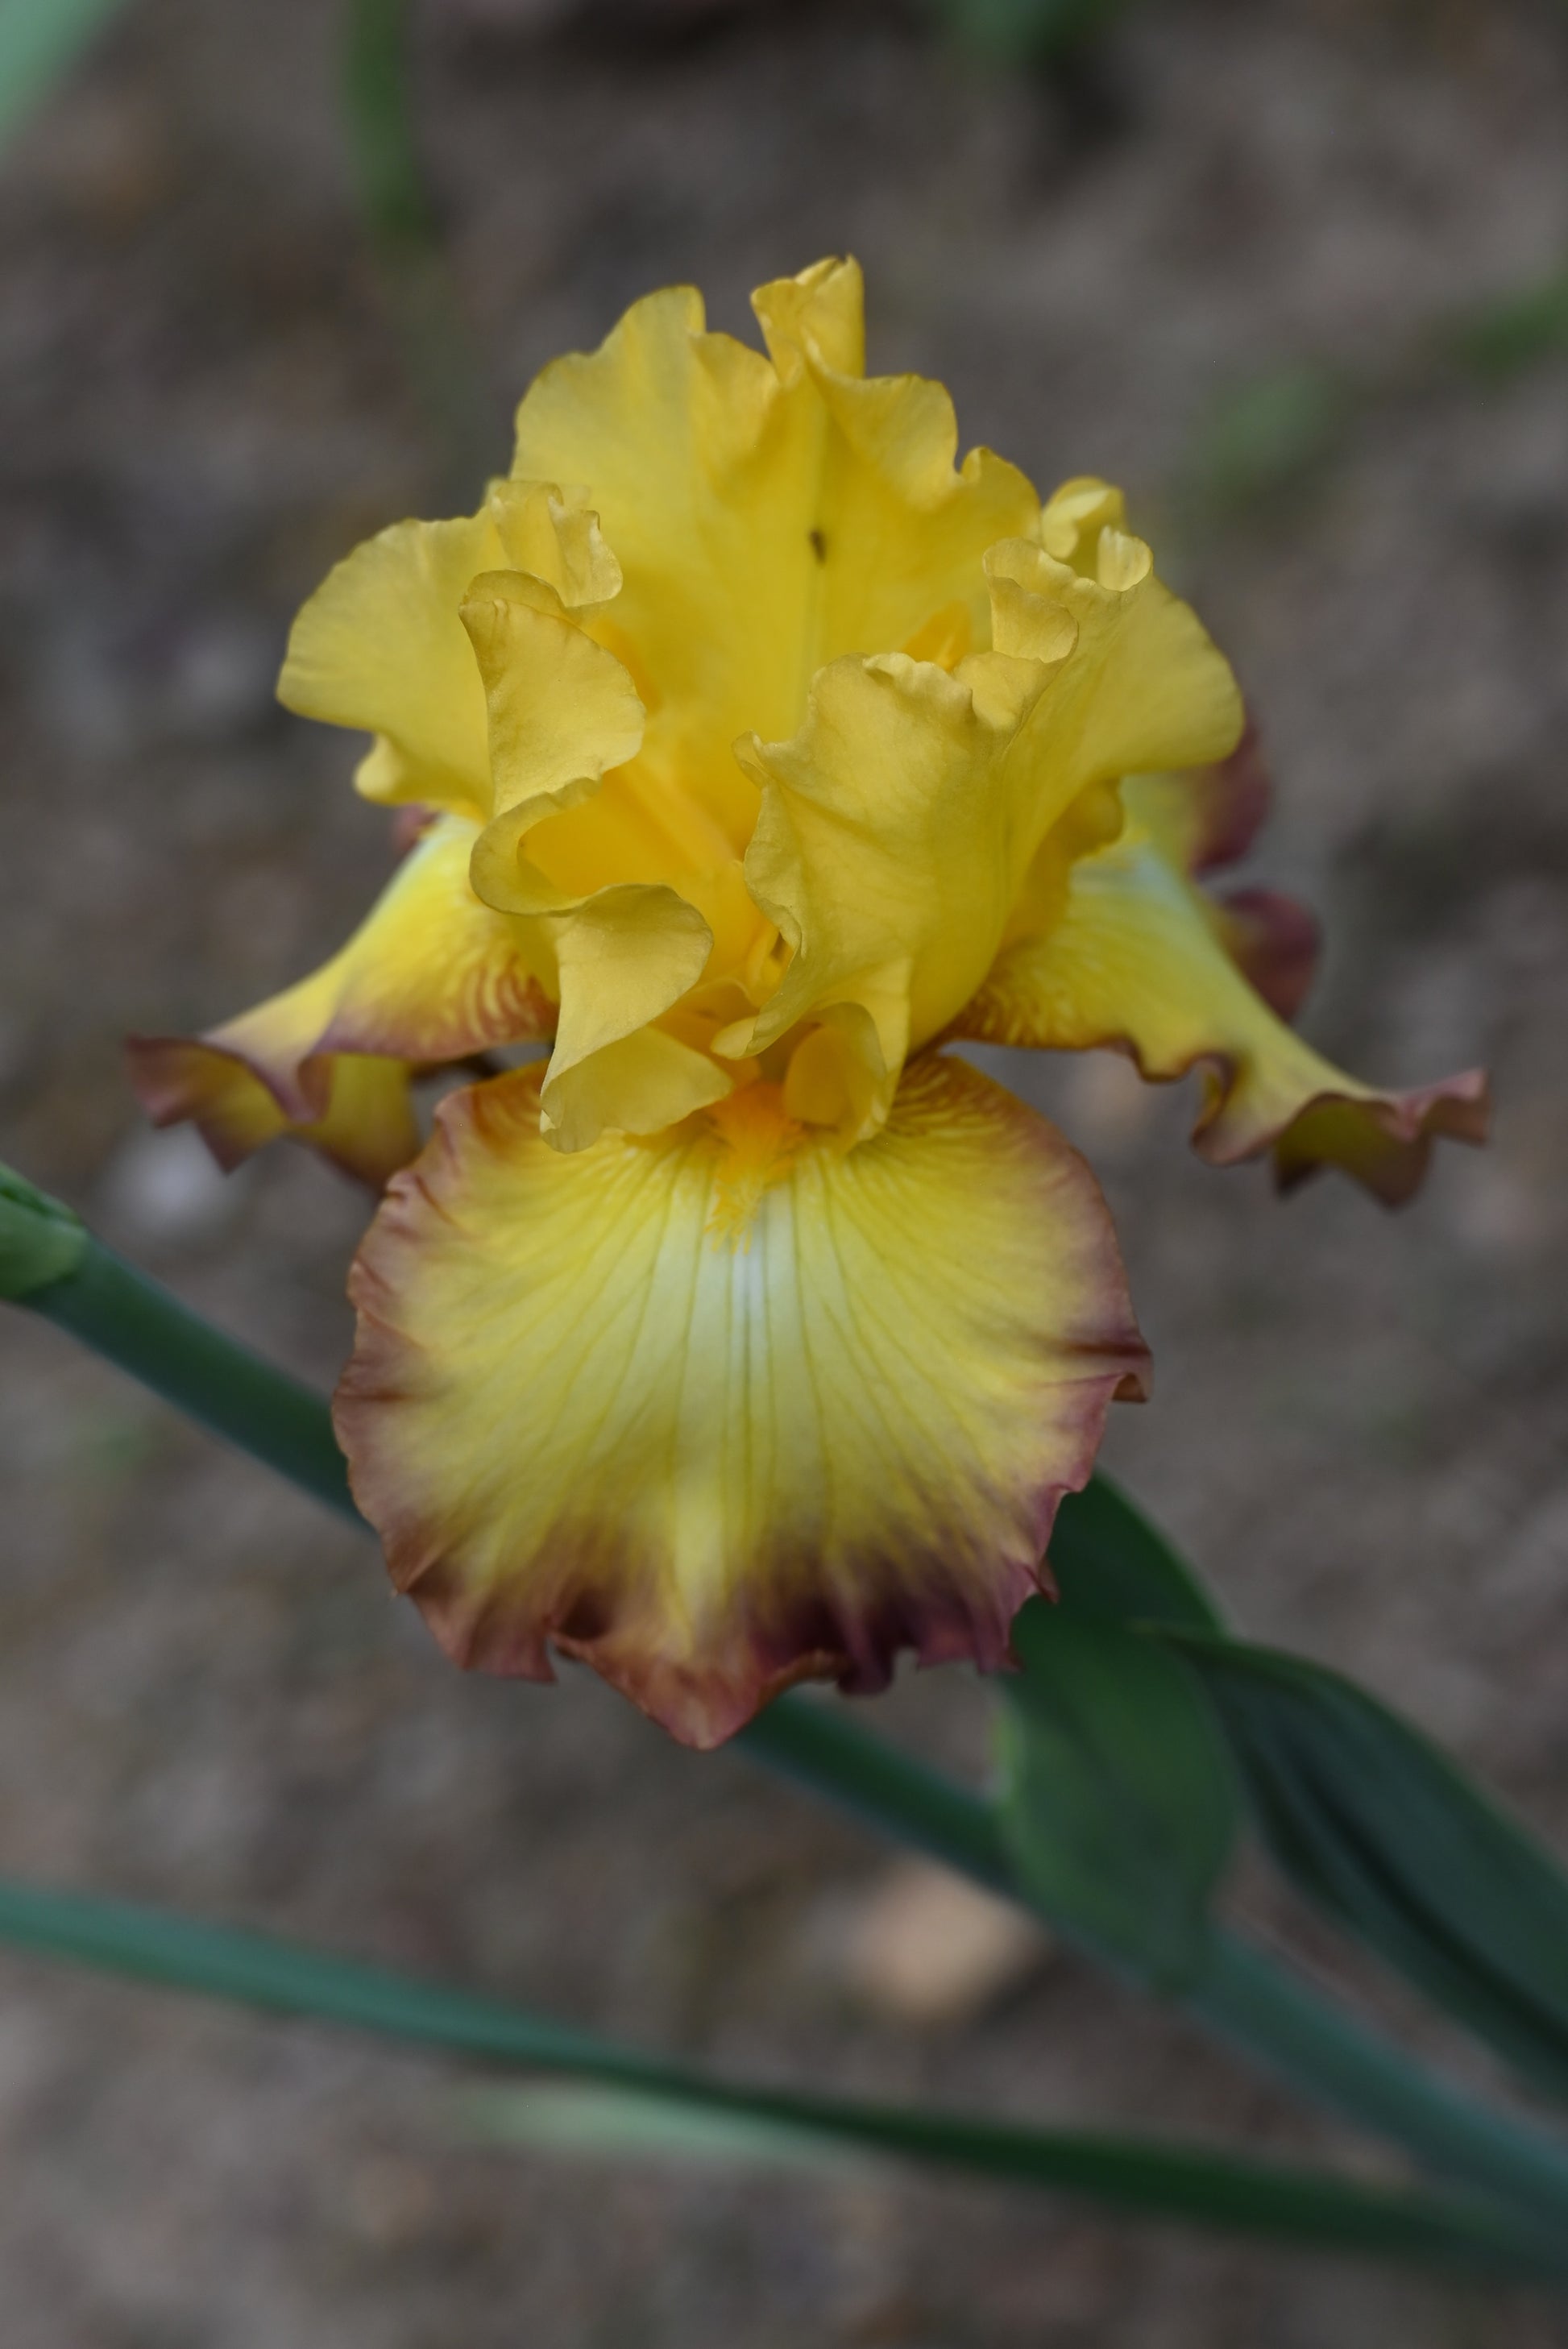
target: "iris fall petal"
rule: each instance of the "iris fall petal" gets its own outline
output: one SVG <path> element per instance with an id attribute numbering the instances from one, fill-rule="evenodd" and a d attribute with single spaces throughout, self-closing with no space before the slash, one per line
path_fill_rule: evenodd
<path id="1" fill-rule="evenodd" d="M 1212 905 L 1165 852 L 1154 831 L 1131 812 L 1120 838 L 1072 865 L 1065 911 L 1043 936 L 1006 952 L 955 1026 L 961 1035 L 1007 1044 L 1076 1050 L 1111 1045 L 1129 1050 L 1146 1077 L 1166 1080 L 1203 1068 L 1206 1093 L 1193 1137 L 1201 1155 L 1224 1165 L 1272 1150 L 1280 1181 L 1292 1185 L 1323 1165 L 1338 1164 L 1390 1205 L 1408 1197 L 1421 1179 L 1434 1137 L 1482 1141 L 1488 1114 L 1484 1078 L 1473 1071 L 1409 1093 L 1381 1092 L 1336 1070 L 1286 1026 L 1243 972 L 1249 951 L 1273 970 L 1281 995 L 1291 991 L 1290 917 L 1274 900 L 1272 921 L 1253 905 L 1251 933 L 1237 912 Z"/>
<path id="2" fill-rule="evenodd" d="M 429 826 L 400 864 L 364 925 L 328 964 L 285 992 L 198 1039 L 132 1038 L 129 1045 L 132 1077 L 144 1107 L 160 1125 L 191 1117 L 226 1166 L 281 1133 L 307 1141 L 363 1178 L 377 1184 L 416 1153 L 419 1137 L 407 1100 L 409 1067 L 459 1061 L 494 1046 L 550 1035 L 554 1013 L 520 954 L 514 924 L 477 899 L 467 875 L 478 826 L 469 820 L 448 814 Z"/>
<path id="3" fill-rule="evenodd" d="M 359 1503 L 383 1535 L 391 1568 L 455 1658 L 483 1669 L 548 1678 L 550 1646 L 588 1661 L 686 1742 L 708 1745 L 731 1733 L 773 1691 L 808 1673 L 875 1689 L 906 1644 L 927 1662 L 962 1655 L 1001 1663 L 1013 1613 L 1039 1579 L 1056 1502 L 1086 1479 L 1112 1395 L 1141 1390 L 1147 1371 L 1107 1209 L 1085 1164 L 1042 1120 L 962 1064 L 928 1057 L 911 1067 L 882 1133 L 851 1153 L 793 1130 L 758 1087 L 742 1121 L 697 1119 L 651 1143 L 606 1139 L 584 1157 L 564 1158 L 540 1139 L 534 1071 L 449 1098 L 426 1155 L 392 1185 L 353 1277 L 361 1333 L 336 1408 Z M 724 1228 L 734 1185 L 746 1185 L 758 1151 L 775 1154 L 738 1243 Z"/>

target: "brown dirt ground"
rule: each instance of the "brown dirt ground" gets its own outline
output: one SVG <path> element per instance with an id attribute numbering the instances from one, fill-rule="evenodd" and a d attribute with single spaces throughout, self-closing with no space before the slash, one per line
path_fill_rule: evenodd
<path id="1" fill-rule="evenodd" d="M 965 425 L 1047 480 L 1092 469 L 1121 478 L 1243 674 L 1269 732 L 1282 792 L 1258 871 L 1305 887 L 1329 916 L 1333 948 L 1306 1026 L 1359 1071 L 1413 1082 L 1484 1059 L 1501 1102 L 1491 1153 L 1449 1153 L 1419 1203 L 1394 1219 L 1336 1182 L 1276 1205 L 1258 1170 L 1215 1175 L 1182 1148 L 1191 1099 L 1141 1092 L 1113 1061 L 1026 1076 L 1095 1158 L 1112 1196 L 1161 1381 L 1150 1409 L 1119 1413 L 1109 1459 L 1193 1549 L 1248 1628 L 1349 1666 L 1412 1711 L 1568 1844 L 1568 361 L 1491 387 L 1433 374 L 1378 407 L 1294 498 L 1222 523 L 1170 496 L 1216 398 L 1255 370 L 1308 357 L 1372 364 L 1447 311 L 1549 266 L 1568 237 L 1568 19 L 1539 4 L 1150 1 L 1115 36 L 1088 119 L 1028 88 L 965 72 L 890 12 L 779 6 L 685 47 L 528 35 L 479 1 L 428 12 L 427 135 L 498 412 L 550 353 L 594 341 L 634 293 L 688 275 L 737 327 L 750 283 L 846 246 L 869 266 L 875 361 L 945 376 Z M 382 521 L 438 507 L 438 474 L 354 221 L 332 101 L 333 14 L 311 0 L 142 0 L 0 167 L 0 655 L 7 774 L 0 819 L 0 1147 L 205 1309 L 323 1381 L 341 1357 L 359 1199 L 300 1153 L 280 1152 L 227 1187 L 140 1133 L 117 1052 L 125 1028 L 197 1026 L 253 1000 L 336 942 L 387 864 L 384 823 L 347 792 L 348 746 L 279 714 L 269 693 L 288 616 L 330 560 Z M 552 1692 L 465 1682 L 388 1599 L 372 1551 L 22 1315 L 0 1321 L 5 1638 L 0 1645 L 0 1860 L 44 1878 L 174 1902 L 513 1992 L 575 2018 L 759 2074 L 1069 2118 L 1321 2142 L 1251 2076 L 1062 1955 L 1006 2004 L 935 2033 L 854 2003 L 821 1952 L 882 1855 L 738 1759 L 681 1754 L 581 1673 Z M 1548 2348 L 1568 2327 L 1532 2301 L 1192 2240 L 974 2189 L 569 2167 L 473 2144 L 437 2064 L 8 1958 L 0 1962 L 0 2333 L 8 2349 L 1025 2349 Z M 952 1673 L 897 1689 L 882 1717 L 960 1763 L 980 1758 L 983 1695 Z"/>

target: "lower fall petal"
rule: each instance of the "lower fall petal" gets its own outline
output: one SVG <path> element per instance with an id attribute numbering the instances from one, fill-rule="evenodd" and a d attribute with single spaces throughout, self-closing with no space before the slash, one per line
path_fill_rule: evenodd
<path id="1" fill-rule="evenodd" d="M 378 1183 L 418 1151 L 418 1131 L 407 1103 L 408 1066 L 457 1061 L 500 1044 L 549 1037 L 556 1014 L 521 957 L 514 922 L 480 903 L 468 883 L 468 864 L 479 827 L 472 820 L 446 815 L 425 830 L 348 944 L 322 968 L 274 998 L 197 1039 L 133 1037 L 129 1043 L 132 1079 L 144 1107 L 159 1125 L 191 1119 L 226 1166 L 283 1133 L 308 1140 L 347 1166 Z M 356 1143 L 350 1128 L 362 1112 L 366 1132 Z M 337 1075 L 342 1064 L 364 1061 L 366 1068 Z M 379 1079 L 365 1073 L 374 1061 L 385 1063 Z"/>
<path id="2" fill-rule="evenodd" d="M 1324 1164 L 1338 1164 L 1389 1205 L 1399 1204 L 1418 1188 L 1437 1135 L 1478 1143 L 1486 1136 L 1487 1098 L 1484 1076 L 1474 1071 L 1408 1093 L 1380 1092 L 1336 1069 L 1286 1026 L 1264 997 L 1287 1006 L 1298 990 L 1315 940 L 1298 908 L 1260 892 L 1243 893 L 1230 906 L 1212 905 L 1134 822 L 1119 842 L 1074 864 L 1064 915 L 1049 933 L 1004 954 L 953 1031 L 983 1041 L 1058 1049 L 1118 1046 L 1130 1052 L 1144 1076 L 1165 1081 L 1204 1067 L 1206 1098 L 1192 1136 L 1202 1156 L 1223 1165 L 1272 1151 L 1281 1183 L 1294 1184 Z"/>
<path id="3" fill-rule="evenodd" d="M 182 1037 L 130 1039 L 132 1077 L 140 1102 L 154 1124 L 163 1126 L 188 1120 L 194 1123 L 220 1164 L 228 1171 L 265 1143 L 284 1136 L 315 1147 L 346 1172 L 377 1189 L 417 1154 L 421 1141 L 410 1095 L 410 1069 L 403 1061 L 355 1054 L 321 1055 L 304 1064 L 300 1075 L 304 1098 L 292 1116 L 243 1057 L 215 1043 Z"/>
<path id="4" fill-rule="evenodd" d="M 1057 1500 L 1087 1479 L 1112 1397 L 1142 1392 L 1147 1365 L 1106 1206 L 1085 1163 L 1039 1118 L 965 1065 L 925 1055 L 910 1064 L 884 1132 L 848 1154 L 790 1123 L 775 1087 L 755 1088 L 765 1150 L 745 1147 L 746 1093 L 652 1143 L 614 1137 L 566 1157 L 540 1139 L 537 1071 L 523 1071 L 449 1099 L 422 1159 L 395 1181 L 355 1266 L 357 1348 L 337 1393 L 336 1422 L 360 1505 L 384 1537 L 391 1573 L 457 1661 L 491 1671 L 550 1678 L 550 1647 L 589 1662 L 685 1743 L 711 1746 L 736 1732 L 776 1691 L 803 1677 L 833 1677 L 853 1691 L 882 1687 L 903 1646 L 924 1661 L 1005 1661 L 1012 1615 L 1045 1576 L 1041 1562 Z"/>

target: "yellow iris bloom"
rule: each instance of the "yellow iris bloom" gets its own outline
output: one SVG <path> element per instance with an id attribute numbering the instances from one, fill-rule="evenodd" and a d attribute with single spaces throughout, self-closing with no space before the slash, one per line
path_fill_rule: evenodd
<path id="1" fill-rule="evenodd" d="M 337 1423 L 361 1505 L 444 1646 L 465 1664 L 549 1679 L 551 1648 L 588 1661 L 686 1742 L 713 1744 L 801 1676 L 880 1688 L 899 1651 L 1000 1664 L 1016 1607 L 1037 1586 L 1056 1504 L 1087 1479 L 1111 1399 L 1144 1392 L 1147 1365 L 1107 1208 L 1087 1165 L 1041 1118 L 943 1049 L 954 1038 L 1130 1051 L 1150 1078 L 1206 1071 L 1199 1147 L 1222 1163 L 1271 1150 L 1287 1180 L 1333 1159 L 1391 1200 L 1414 1187 L 1434 1133 L 1479 1138 L 1485 1108 L 1478 1077 L 1389 1097 L 1335 1071 L 1284 1024 L 1312 955 L 1305 916 L 1261 892 L 1216 905 L 1194 877 L 1246 844 L 1260 792 L 1233 677 L 1193 615 L 1161 585 L 1113 489 L 1075 480 L 1042 505 L 1025 476 L 985 450 L 954 467 L 955 419 L 939 385 L 864 376 L 860 272 L 827 262 L 755 296 L 767 356 L 706 328 L 697 295 L 666 290 L 635 305 L 597 353 L 550 366 L 521 402 L 514 469 L 471 517 L 389 529 L 339 564 L 297 620 L 280 688 L 291 709 L 372 734 L 357 787 L 423 828 L 377 905 L 338 957 L 284 995 L 198 1040 L 138 1040 L 137 1081 L 155 1117 L 193 1116 L 224 1162 L 291 1132 L 388 1189 L 355 1268 L 359 1342 L 338 1392 Z M 423 1152 L 408 1099 L 412 1074 L 534 1039 L 551 1056 L 448 1095 Z"/>

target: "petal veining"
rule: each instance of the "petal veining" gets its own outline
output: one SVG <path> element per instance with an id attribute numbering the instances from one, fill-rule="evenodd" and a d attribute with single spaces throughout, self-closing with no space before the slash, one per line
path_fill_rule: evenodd
<path id="1" fill-rule="evenodd" d="M 1017 1604 L 1037 1586 L 1056 1502 L 1087 1477 L 1111 1397 L 1141 1391 L 1146 1368 L 1108 1214 L 1087 1166 L 1044 1122 L 963 1065 L 928 1057 L 911 1064 L 885 1131 L 847 1155 L 809 1133 L 773 1153 L 741 1237 L 731 1238 L 736 1182 L 758 1189 L 753 1168 L 737 1164 L 728 1111 L 647 1143 L 609 1139 L 583 1156 L 563 1157 L 542 1143 L 531 1071 L 449 1099 L 426 1155 L 394 1184 L 355 1268 L 359 1343 L 338 1393 L 337 1422 L 361 1505 L 384 1535 L 392 1573 L 459 1661 L 498 1671 L 548 1678 L 550 1646 L 590 1661 L 686 1742 L 709 1745 L 734 1733 L 777 1689 L 808 1674 L 881 1687 L 902 1645 L 928 1661 L 964 1656 L 999 1665 Z"/>

